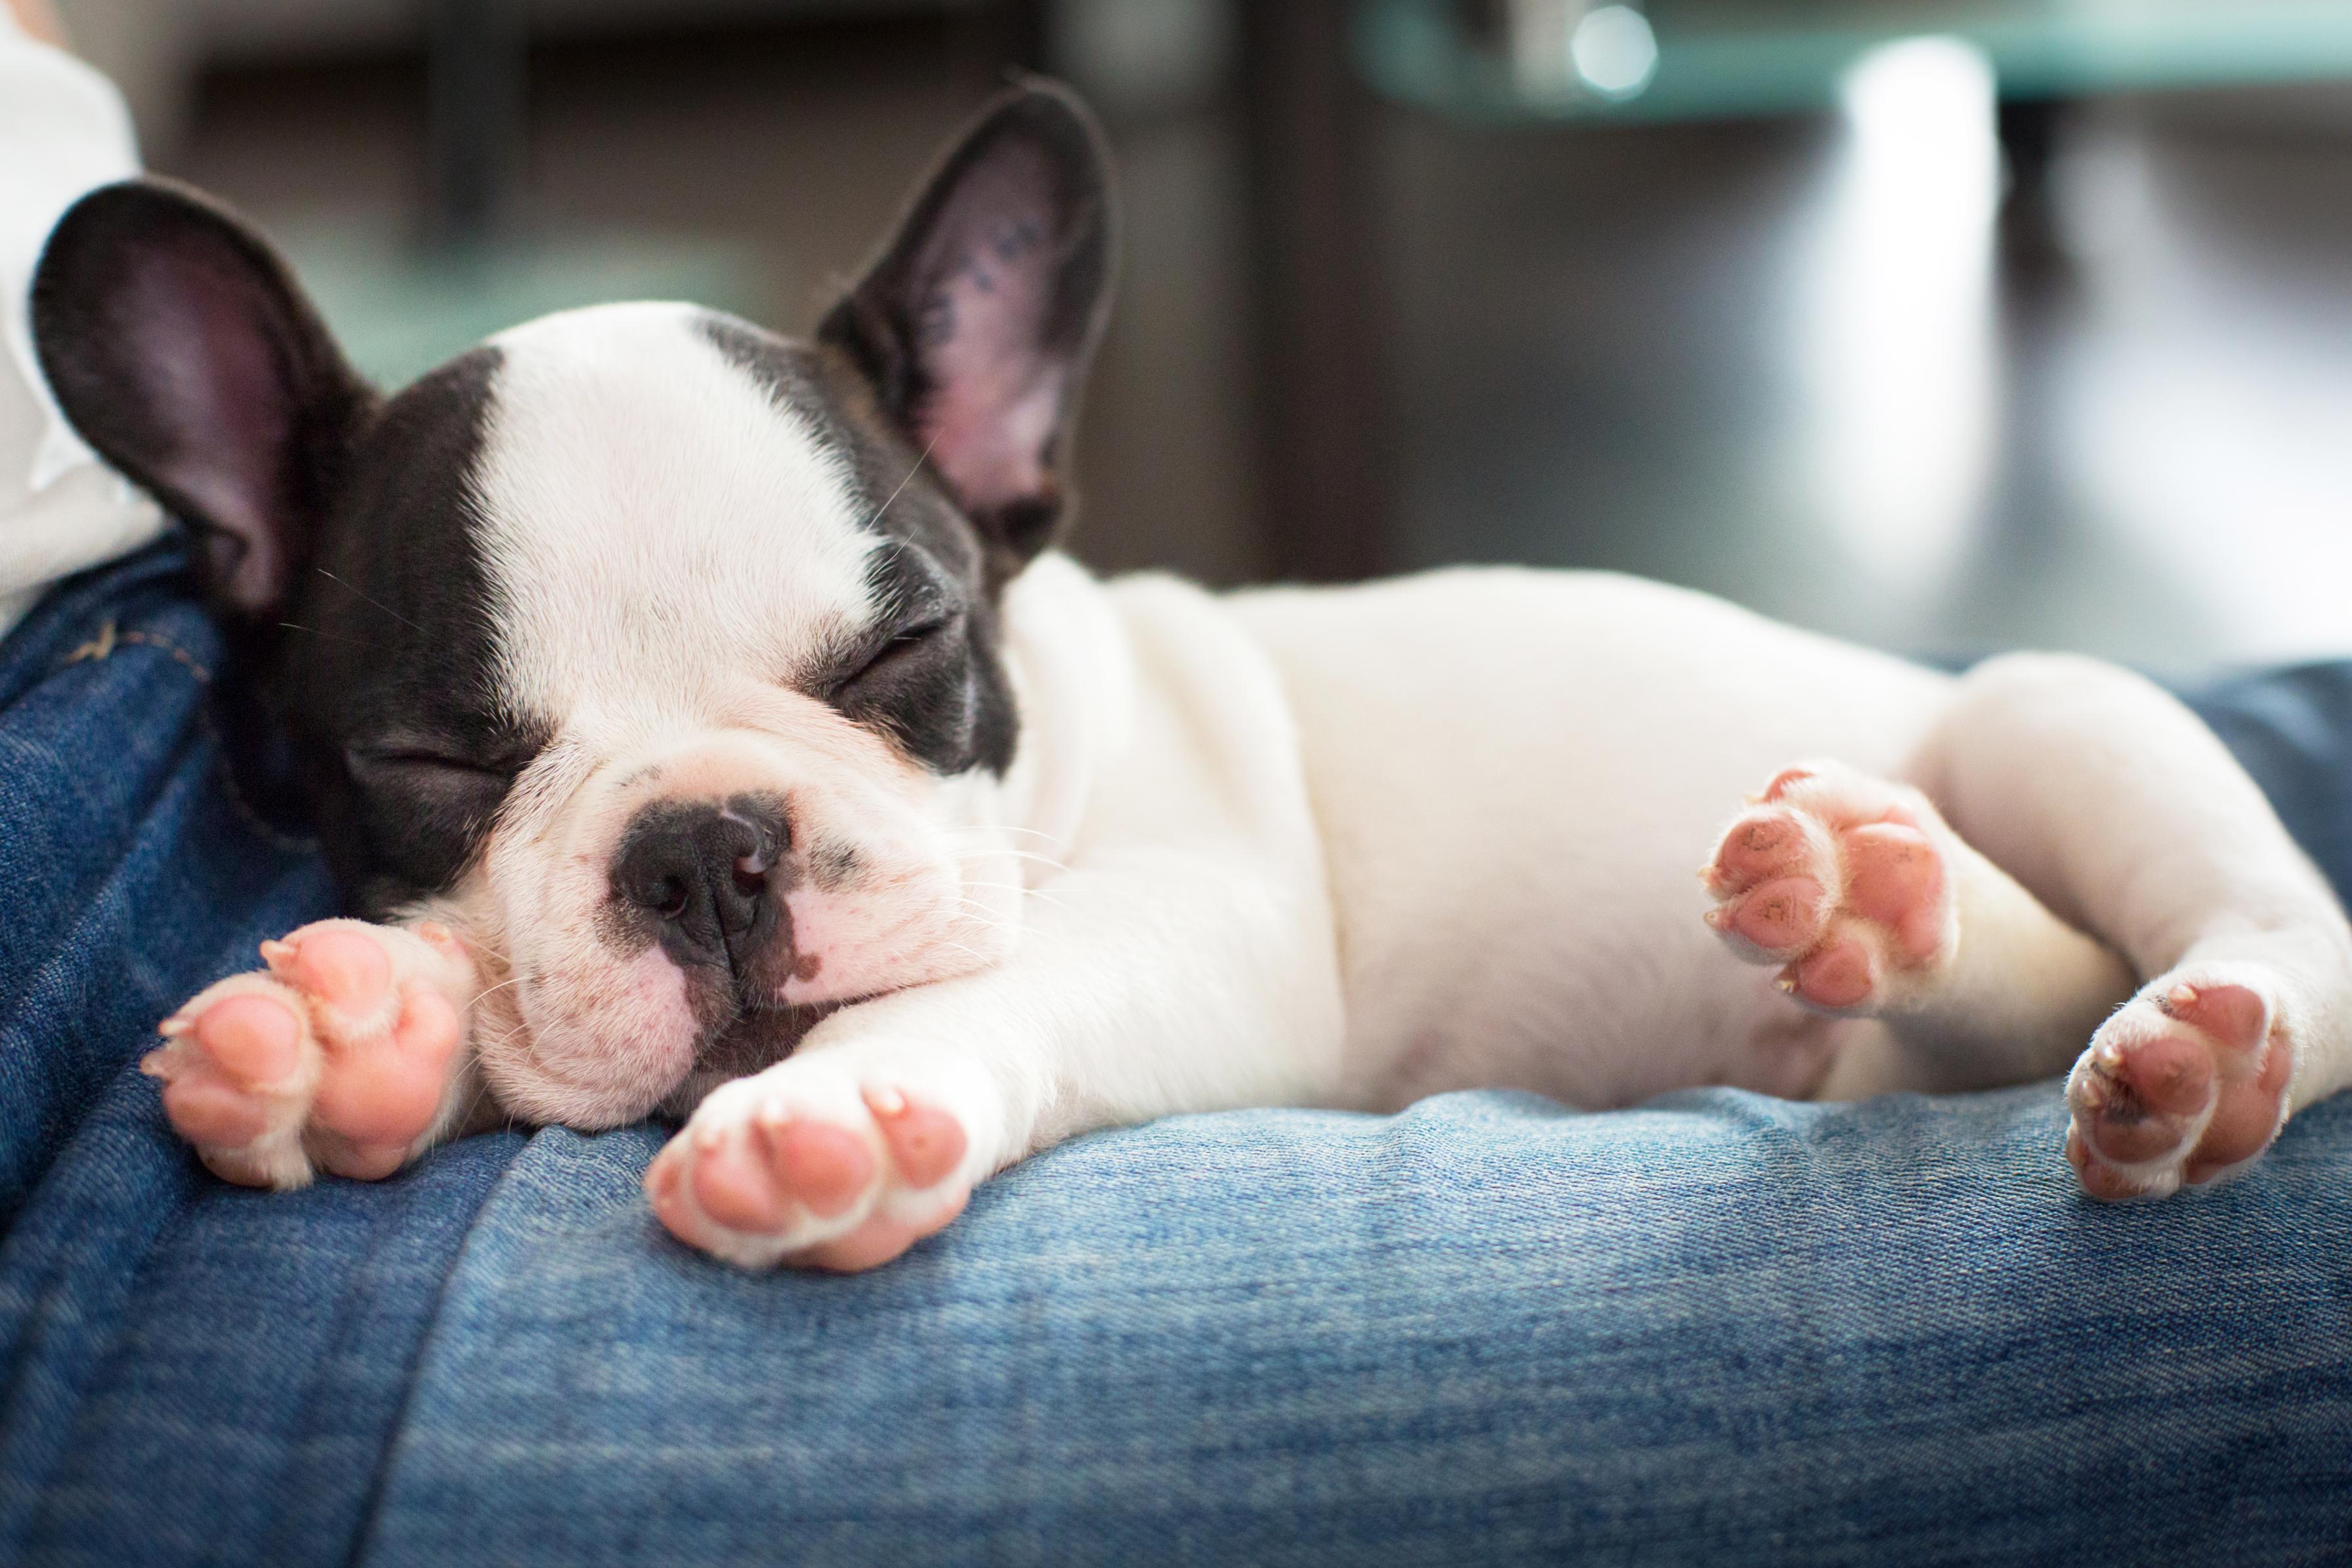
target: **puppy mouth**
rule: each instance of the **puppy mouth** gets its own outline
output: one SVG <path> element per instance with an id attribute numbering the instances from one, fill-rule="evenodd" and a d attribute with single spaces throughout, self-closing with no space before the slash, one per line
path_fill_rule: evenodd
<path id="1" fill-rule="evenodd" d="M 742 1075 L 761 1069 L 788 1057 L 815 1025 L 841 1006 L 839 1002 L 803 1005 L 768 1005 L 746 1008 L 698 1052 L 698 1066 L 719 1068 Z"/>
<path id="2" fill-rule="evenodd" d="M 846 1004 L 839 1001 L 797 1005 L 767 1003 L 742 1005 L 727 1023 L 705 1034 L 690 1068 L 674 1090 L 656 1108 L 657 1113 L 676 1120 L 685 1118 L 709 1091 L 723 1082 L 751 1075 L 789 1058 L 814 1026 Z"/>

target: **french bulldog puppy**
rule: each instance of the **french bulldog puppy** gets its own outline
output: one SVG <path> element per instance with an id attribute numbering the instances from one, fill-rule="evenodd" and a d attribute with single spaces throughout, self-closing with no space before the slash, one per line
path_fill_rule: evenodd
<path id="1" fill-rule="evenodd" d="M 33 293 L 39 355 L 65 413 L 96 449 L 189 524 L 202 586 L 236 626 L 296 746 L 323 843 L 365 917 L 300 929 L 167 1018 L 149 1063 L 173 1123 L 221 1177 L 258 1186 L 385 1175 L 486 1119 L 604 1129 L 658 1114 L 685 1120 L 645 1179 L 656 1214 L 682 1240 L 736 1264 L 870 1268 L 950 1223 L 991 1173 L 1078 1131 L 1182 1111 L 1289 1103 L 1382 1110 L 1462 1086 L 1517 1086 L 1596 1109 L 1704 1083 L 1825 1098 L 2015 1083 L 2073 1067 L 2064 1153 L 2095 1197 L 2161 1196 L 2253 1161 L 2292 1111 L 2343 1086 L 2352 1030 L 2352 929 L 2255 786 L 2190 713 L 2139 678 L 2077 657 L 2006 657 L 1957 679 L 1769 623 L 1708 597 L 1605 574 L 1464 570 L 1355 588 L 1213 595 L 1160 576 L 1101 584 L 1052 548 L 1069 512 L 1071 426 L 1113 274 L 1113 215 L 1102 142 L 1070 95 L 1034 83 L 1012 89 L 947 155 L 870 269 L 804 342 L 686 304 L 622 304 L 555 315 L 503 332 L 386 399 L 354 374 L 267 243 L 201 195 L 153 180 L 94 192 L 56 230 Z"/>

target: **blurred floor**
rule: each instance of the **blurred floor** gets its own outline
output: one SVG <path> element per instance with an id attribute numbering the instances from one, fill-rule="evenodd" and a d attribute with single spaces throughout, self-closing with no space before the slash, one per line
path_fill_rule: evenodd
<path id="1" fill-rule="evenodd" d="M 2086 648 L 2167 667 L 2352 649 L 2352 133 L 2279 128 L 2260 101 L 2231 124 L 2206 111 L 2104 110 L 2074 126 L 2055 177 L 2058 230 L 2075 263 L 2020 289 L 1996 276 L 1985 146 L 1946 144 L 1912 174 L 1855 121 L 1492 132 L 1387 112 L 1379 137 L 1402 492 L 1398 565 L 1480 558 L 1609 566 L 1702 586 L 1795 621 L 1891 646 L 1939 651 L 2026 644 Z M 738 309 L 798 331 L 878 235 L 933 148 L 996 80 L 992 61 L 953 25 L 910 22 L 571 43 L 533 51 L 529 164 L 515 216 L 525 234 L 621 233 L 750 258 Z M 1076 547 L 1098 567 L 1166 565 L 1220 583 L 1259 576 L 1268 557 L 1253 519 L 1243 149 L 1231 104 L 1215 101 L 1113 124 L 1129 216 L 1123 300 L 1089 406 L 1081 455 L 1087 508 Z M 391 245 L 422 229 L 423 74 L 415 61 L 216 72 L 205 79 L 176 170 L 284 229 L 346 218 Z"/>
<path id="2" fill-rule="evenodd" d="M 2352 163 L 2340 133 L 2263 134 L 2125 107 L 2075 123 L 2055 178 L 2058 229 L 2073 266 L 2003 279 L 1995 266 L 1990 190 L 1972 196 L 1965 171 L 1924 170 L 1947 214 L 1916 237 L 1867 235 L 1871 193 L 1851 127 L 1836 122 L 1491 132 L 1400 122 L 1394 189 L 1404 412 L 1413 458 L 1403 526 L 1413 560 L 1470 556 L 1602 565 L 1693 584 L 1793 621 L 1891 647 L 1953 651 L 2024 644 L 2084 648 L 2161 667 L 2352 650 Z M 1982 196 L 1974 231 L 1949 217 Z"/>

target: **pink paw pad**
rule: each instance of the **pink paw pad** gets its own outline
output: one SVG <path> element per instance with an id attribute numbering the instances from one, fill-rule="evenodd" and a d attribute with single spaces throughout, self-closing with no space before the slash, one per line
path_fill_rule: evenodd
<path id="1" fill-rule="evenodd" d="M 762 1121 L 697 1129 L 688 1180 L 694 1202 L 710 1220 L 730 1230 L 752 1234 L 783 1232 L 807 1215 L 830 1219 L 846 1212 L 869 1192 L 875 1174 L 876 1163 L 865 1142 L 848 1130 L 816 1121 Z"/>
<path id="2" fill-rule="evenodd" d="M 199 1047 L 227 1077 L 248 1088 L 260 1088 L 283 1081 L 299 1066 L 302 1024 L 290 1008 L 270 997 L 257 994 L 228 996 L 205 1011 L 195 1021 L 193 1034 Z"/>
<path id="3" fill-rule="evenodd" d="M 2066 1150 L 2087 1194 L 2109 1200 L 2163 1194 L 2182 1183 L 2200 1184 L 2263 1152 L 2282 1124 L 2293 1053 L 2275 1027 L 2272 1007 L 2257 990 L 2236 984 L 2182 984 L 2144 993 L 2104 1026 L 2068 1083 L 2072 1125 Z"/>
<path id="4" fill-rule="evenodd" d="M 354 1017 L 375 1013 L 383 1006 L 391 987 L 392 963 L 381 942 L 356 930 L 331 927 L 298 932 L 284 941 L 262 944 L 262 955 L 272 970 L 314 1000 Z"/>
<path id="5" fill-rule="evenodd" d="M 842 1237 L 806 1249 L 793 1259 L 798 1264 L 835 1272 L 860 1272 L 894 1260 L 916 1242 L 936 1233 L 961 1213 L 969 1195 L 959 1194 L 943 1211 L 919 1224 L 877 1215 Z"/>
<path id="6" fill-rule="evenodd" d="M 1801 863 L 1806 850 L 1802 827 L 1785 812 L 1752 814 L 1726 835 L 1709 872 L 1710 879 L 1723 886 L 1753 886 L 1792 864 Z"/>
<path id="7" fill-rule="evenodd" d="M 872 1125 L 859 1131 L 772 1102 L 754 1114 L 734 1113 L 692 1124 L 656 1156 L 645 1182 L 656 1216 L 680 1239 L 726 1257 L 847 1271 L 876 1267 L 948 1224 L 963 1207 L 969 1191 L 943 1185 L 962 1163 L 969 1139 L 954 1115 L 887 1089 L 864 1091 Z M 926 1194 L 910 1217 L 906 1205 L 890 1202 L 893 1194 Z M 845 1230 L 824 1237 L 825 1224 L 857 1215 Z M 764 1237 L 783 1251 L 760 1250 L 755 1243 Z M 823 1237 L 803 1246 L 793 1238 L 813 1232 Z"/>
<path id="8" fill-rule="evenodd" d="M 875 1162 L 866 1144 L 853 1132 L 824 1122 L 793 1122 L 772 1135 L 775 1171 L 781 1189 L 817 1216 L 829 1219 L 846 1212 L 866 1194 L 875 1177 Z"/>
<path id="9" fill-rule="evenodd" d="M 404 1145 L 422 1134 L 436 1114 L 462 1026 L 455 1008 L 438 993 L 418 986 L 404 996 L 389 1038 L 353 1047 L 330 1048 L 314 1103 L 314 1115 L 321 1124 L 356 1142 Z"/>
<path id="10" fill-rule="evenodd" d="M 867 1097 L 901 1180 L 911 1189 L 927 1189 L 942 1180 L 961 1163 L 968 1144 L 961 1124 L 944 1110 L 908 1102 L 893 1094 Z"/>
<path id="11" fill-rule="evenodd" d="M 167 1081 L 162 1095 L 168 1118 L 183 1137 L 197 1144 L 235 1145 L 250 1142 L 268 1130 L 268 1109 L 251 1092 L 206 1077 L 193 1076 Z"/>
<path id="12" fill-rule="evenodd" d="M 1766 952 L 1802 952 L 1813 944 L 1827 912 L 1825 890 L 1811 878 L 1779 878 L 1756 887 L 1731 904 L 1721 907 L 1718 929 L 1727 929 Z"/>
<path id="13" fill-rule="evenodd" d="M 401 982 L 399 933 L 333 921 L 260 945 L 268 972 L 234 976 L 205 993 L 157 1027 L 166 1043 L 145 1059 L 145 1070 L 165 1081 L 163 1106 L 173 1126 L 226 1178 L 253 1184 L 294 1184 L 307 1178 L 312 1165 L 371 1180 L 396 1171 L 438 1114 L 465 1025 L 457 1009 L 440 990 L 418 978 Z M 462 964 L 463 953 L 448 932 L 418 932 L 431 952 Z"/>
<path id="14" fill-rule="evenodd" d="M 1938 950 L 1944 938 L 1941 897 L 1944 875 L 1942 858 L 1922 830 L 1906 824 L 1885 822 L 1858 826 L 1843 836 L 1847 880 L 1846 908 L 1894 931 L 1911 958 L 1927 959 Z"/>
<path id="15" fill-rule="evenodd" d="M 1861 1005 L 1870 998 L 1876 983 L 1874 962 L 1868 949 L 1858 942 L 1843 941 L 1825 946 L 1803 958 L 1783 980 L 1787 989 L 1823 1007 L 1842 1009 Z"/>
<path id="16" fill-rule="evenodd" d="M 232 1147 L 248 1143 L 267 1133 L 277 1111 L 276 1098 L 302 1066 L 303 1023 L 290 1006 L 268 994 L 247 992 L 224 996 L 194 1015 L 177 1014 L 159 1029 L 171 1043 L 146 1058 L 142 1069 L 164 1080 L 163 1099 L 166 1115 L 182 1137 L 200 1146 Z"/>
<path id="17" fill-rule="evenodd" d="M 1955 916 L 1946 857 L 1924 825 L 1933 811 L 1915 792 L 1839 770 L 1792 768 L 1776 775 L 1754 806 L 1727 830 L 1701 878 L 1718 902 L 1706 918 L 1745 958 L 1780 965 L 1780 988 L 1822 1009 L 1847 1011 L 1870 1005 L 1891 974 L 1931 966 L 1949 949 Z"/>

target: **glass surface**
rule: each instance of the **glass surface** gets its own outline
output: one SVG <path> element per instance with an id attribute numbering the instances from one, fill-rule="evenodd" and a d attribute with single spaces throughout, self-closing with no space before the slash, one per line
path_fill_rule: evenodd
<path id="1" fill-rule="evenodd" d="M 1989 58 L 2004 97 L 2032 98 L 2352 78 L 2352 5 L 2343 0 L 1650 0 L 1647 5 L 1584 4 L 1584 0 L 1361 0 L 1355 23 L 1360 69 L 1379 92 L 1460 118 L 1492 120 L 1577 118 L 1693 119 L 1811 110 L 1832 101 L 1839 80 L 1858 58 L 1889 42 L 1927 36 L 1964 39 Z"/>

